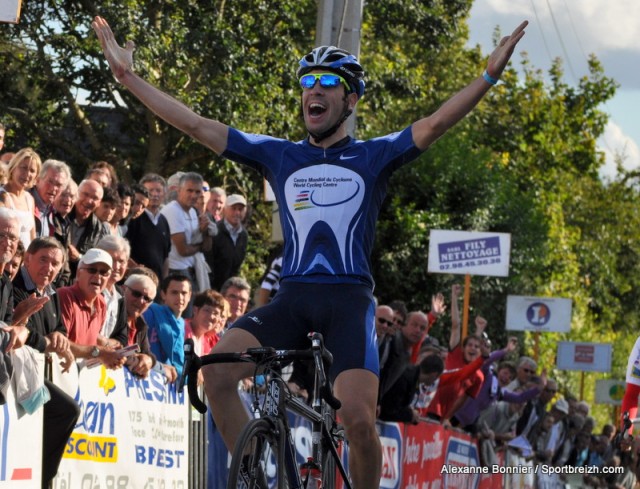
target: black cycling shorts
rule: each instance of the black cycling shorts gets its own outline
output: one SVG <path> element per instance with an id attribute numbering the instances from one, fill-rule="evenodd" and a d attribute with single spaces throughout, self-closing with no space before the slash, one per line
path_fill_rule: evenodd
<path id="1" fill-rule="evenodd" d="M 279 349 L 304 349 L 309 347 L 310 343 L 306 335 L 310 332 L 318 332 L 323 335 L 326 348 L 333 354 L 334 361 L 329 374 L 334 380 L 340 372 L 351 369 L 367 369 L 379 376 L 379 362 L 375 326 L 375 303 L 370 288 L 364 285 L 354 284 L 314 284 L 299 282 L 283 282 L 277 294 L 269 304 L 249 312 L 235 322 L 231 327 L 244 329 L 256 337 L 262 346 L 269 346 Z"/>

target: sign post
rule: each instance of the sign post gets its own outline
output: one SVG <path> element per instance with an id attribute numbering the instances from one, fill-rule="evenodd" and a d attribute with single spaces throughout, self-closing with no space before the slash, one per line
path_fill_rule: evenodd
<path id="1" fill-rule="evenodd" d="M 465 276 L 465 281 L 463 301 L 463 307 L 462 330 L 462 334 L 461 339 L 463 339 L 467 336 L 468 332 L 469 312 L 470 293 L 471 281 L 471 275 L 467 273 Z"/>

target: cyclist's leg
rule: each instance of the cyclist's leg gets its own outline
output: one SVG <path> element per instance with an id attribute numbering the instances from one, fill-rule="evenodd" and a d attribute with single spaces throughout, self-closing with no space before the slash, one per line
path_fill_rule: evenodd
<path id="1" fill-rule="evenodd" d="M 238 382 L 242 379 L 251 375 L 254 369 L 253 364 L 230 363 L 220 363 L 203 367 L 203 373 L 205 389 L 211 408 L 212 415 L 228 450 L 232 452 L 238 437 L 243 428 L 249 420 L 245 405 L 238 394 Z M 237 328 L 230 328 L 222 337 L 211 353 L 222 353 L 243 351 L 248 348 L 261 346 L 259 342 L 252 334 L 245 330 Z"/>
<path id="2" fill-rule="evenodd" d="M 308 343 L 305 339 L 305 330 L 300 328 L 292 315 L 290 297 L 298 297 L 300 287 L 287 285 L 283 283 L 278 294 L 270 304 L 252 311 L 240 318 L 225 333 L 213 349 L 214 353 L 243 351 L 250 347 L 268 346 L 284 349 L 307 347 Z M 238 383 L 241 379 L 251 376 L 254 371 L 254 364 L 213 364 L 203 369 L 205 388 L 214 419 L 228 449 L 232 452 L 237 439 L 248 420 L 247 410 L 238 393 Z"/>
<path id="3" fill-rule="evenodd" d="M 378 378 L 373 372 L 363 369 L 350 369 L 340 373 L 335 381 L 334 388 L 336 396 L 341 401 L 342 406 L 338 413 L 339 418 L 345 429 L 346 436 L 349 443 L 349 472 L 355 489 L 378 488 L 380 483 L 381 467 L 381 447 L 379 437 L 375 428 L 378 385 Z"/>
<path id="4" fill-rule="evenodd" d="M 334 392 L 343 405 L 337 414 L 344 427 L 349 446 L 349 471 L 355 489 L 379 488 L 381 469 L 381 447 L 375 424 L 378 389 L 378 354 L 374 324 L 375 306 L 370 289 L 364 286 L 344 285 L 333 287 L 323 287 L 324 294 L 332 300 L 333 317 L 322 330 L 325 336 L 325 344 L 334 357 L 334 362 L 330 372 L 334 380 Z"/>

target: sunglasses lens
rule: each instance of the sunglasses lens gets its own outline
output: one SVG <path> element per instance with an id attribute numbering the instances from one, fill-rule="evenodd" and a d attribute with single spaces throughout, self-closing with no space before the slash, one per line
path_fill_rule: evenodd
<path id="1" fill-rule="evenodd" d="M 141 292 L 133 289 L 129 289 L 132 295 L 136 298 L 142 298 L 145 302 L 150 303 L 153 299 L 145 295 Z"/>
<path id="2" fill-rule="evenodd" d="M 306 88 L 307 89 L 311 88 L 315 85 L 316 79 L 315 75 L 308 74 L 303 76 L 300 79 L 300 84 L 302 88 Z"/>
<path id="3" fill-rule="evenodd" d="M 320 75 L 320 85 L 325 88 L 331 88 L 336 87 L 340 84 L 340 80 L 339 76 L 332 74 L 324 74 Z"/>

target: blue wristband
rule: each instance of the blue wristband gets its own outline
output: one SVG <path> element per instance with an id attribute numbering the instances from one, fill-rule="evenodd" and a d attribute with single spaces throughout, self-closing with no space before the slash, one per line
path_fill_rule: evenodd
<path id="1" fill-rule="evenodd" d="M 485 81 L 492 85 L 496 85 L 497 84 L 499 80 L 494 78 L 490 76 L 487 70 L 485 69 L 482 75 Z"/>

